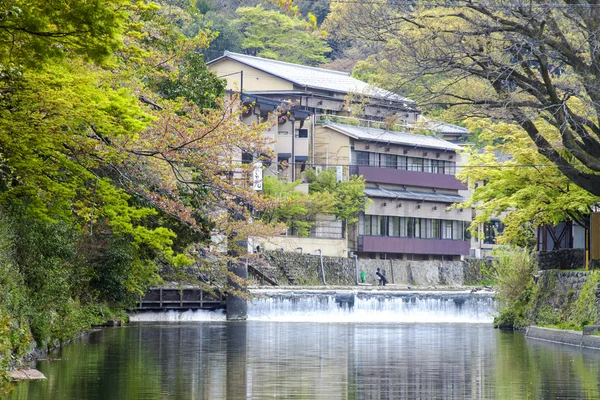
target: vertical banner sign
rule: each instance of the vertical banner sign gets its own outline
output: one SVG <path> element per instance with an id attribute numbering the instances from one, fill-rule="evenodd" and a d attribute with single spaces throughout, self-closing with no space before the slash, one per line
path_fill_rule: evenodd
<path id="1" fill-rule="evenodd" d="M 590 226 L 591 230 L 591 239 L 589 247 L 591 251 L 591 260 L 600 260 L 600 213 L 592 213 L 591 216 Z"/>
<path id="2" fill-rule="evenodd" d="M 336 178 L 337 182 L 342 182 L 343 180 L 343 167 L 341 166 L 337 166 L 336 169 Z"/>
<path id="3" fill-rule="evenodd" d="M 262 191 L 263 189 L 263 175 L 262 162 L 258 162 L 254 164 L 253 177 L 253 189 L 256 191 Z"/>

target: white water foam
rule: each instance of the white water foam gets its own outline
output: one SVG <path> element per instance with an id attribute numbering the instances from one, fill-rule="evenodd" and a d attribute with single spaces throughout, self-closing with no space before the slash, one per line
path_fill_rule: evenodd
<path id="1" fill-rule="evenodd" d="M 212 311 L 202 310 L 194 310 L 180 311 L 171 310 L 167 311 L 154 311 L 140 312 L 129 315 L 131 322 L 190 322 L 213 321 L 225 321 L 226 315 L 223 310 Z"/>
<path id="2" fill-rule="evenodd" d="M 491 323 L 495 314 L 494 298 L 492 293 L 394 291 L 377 292 L 359 291 L 319 291 L 301 290 L 297 291 L 275 290 L 254 290 L 255 299 L 248 303 L 248 320 L 290 322 L 387 323 Z M 214 321 L 223 321 L 227 318 L 224 310 L 210 311 L 198 310 L 177 311 L 176 310 L 139 312 L 130 315 L 130 322 L 163 322 L 168 323 Z"/>
<path id="3" fill-rule="evenodd" d="M 364 323 L 491 323 L 495 314 L 494 299 L 491 293 L 482 294 L 466 292 L 334 292 L 319 293 L 307 291 L 303 292 L 264 291 L 256 294 L 261 295 L 250 303 L 248 309 L 248 320 L 292 322 L 341 322 Z"/>

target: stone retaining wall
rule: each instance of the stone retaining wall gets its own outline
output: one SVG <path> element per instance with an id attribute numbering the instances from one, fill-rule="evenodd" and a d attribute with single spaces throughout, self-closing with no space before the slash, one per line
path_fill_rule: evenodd
<path id="1" fill-rule="evenodd" d="M 415 285 L 443 285 L 460 286 L 465 283 L 465 261 L 418 261 L 396 260 L 362 259 L 358 261 L 358 273 L 364 271 L 367 276 L 367 283 L 374 285 L 379 284 L 375 274 L 378 267 L 384 272 L 390 284 Z M 263 266 L 254 267 L 265 272 L 280 285 L 291 285 L 314 286 L 323 284 L 321 273 L 319 256 L 288 252 L 264 251 L 263 257 L 267 264 L 274 268 Z M 338 257 L 329 257 L 323 256 L 323 260 L 326 283 L 330 285 L 354 285 L 356 278 L 355 259 Z"/>
<path id="2" fill-rule="evenodd" d="M 540 270 L 559 269 L 567 270 L 570 269 L 579 269 L 585 267 L 585 253 L 584 249 L 559 249 L 561 250 L 547 251 L 540 251 L 536 253 L 536 257 L 538 264 Z"/>

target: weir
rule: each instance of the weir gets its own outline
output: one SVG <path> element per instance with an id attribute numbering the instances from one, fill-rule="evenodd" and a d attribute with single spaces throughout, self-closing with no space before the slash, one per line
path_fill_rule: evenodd
<path id="1" fill-rule="evenodd" d="M 287 290 L 251 290 L 255 298 L 248 302 L 248 320 L 289 322 L 394 323 L 491 323 L 495 314 L 494 295 L 488 292 L 448 291 L 359 291 L 345 290 L 341 291 Z M 225 320 L 225 314 L 222 310 L 213 312 L 204 310 L 172 311 L 151 311 L 131 314 L 131 322 L 180 322 Z"/>

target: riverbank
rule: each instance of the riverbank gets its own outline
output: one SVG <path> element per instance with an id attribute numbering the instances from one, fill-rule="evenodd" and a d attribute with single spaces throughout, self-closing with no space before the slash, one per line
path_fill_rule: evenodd
<path id="1" fill-rule="evenodd" d="M 511 329 L 522 329 L 531 326 L 581 332 L 587 325 L 595 325 L 599 324 L 600 296 L 600 271 L 581 271 L 547 270 L 539 272 L 535 277 L 529 277 L 530 282 L 525 282 L 519 296 L 509 303 L 501 305 L 500 314 L 495 321 L 496 327 Z"/>

